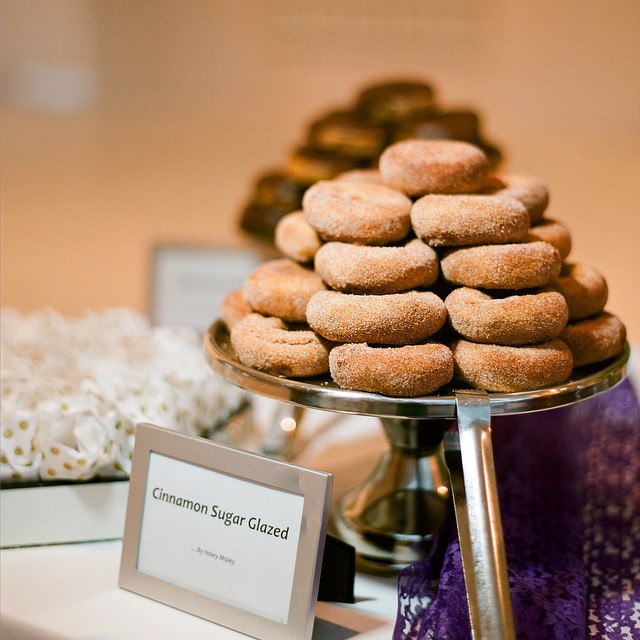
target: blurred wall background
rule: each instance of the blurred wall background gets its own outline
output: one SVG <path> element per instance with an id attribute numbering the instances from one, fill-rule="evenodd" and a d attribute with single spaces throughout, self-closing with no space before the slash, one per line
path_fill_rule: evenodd
<path id="1" fill-rule="evenodd" d="M 350 103 L 361 86 L 380 80 L 407 76 L 432 82 L 443 105 L 472 107 L 482 115 L 484 133 L 503 148 L 508 171 L 539 175 L 552 193 L 549 215 L 565 222 L 573 234 L 573 259 L 596 266 L 610 282 L 609 309 L 623 317 L 634 340 L 640 339 L 640 256 L 640 3 L 636 0 L 543 0 L 533 3 L 526 0 L 408 0 L 399 4 L 378 0 L 208 0 L 2 0 L 1 305 L 27 311 L 50 306 L 68 315 L 116 304 L 148 310 L 152 248 L 160 243 L 241 246 L 252 243 L 238 230 L 238 218 L 256 176 L 266 168 L 279 166 L 285 155 L 300 142 L 310 119 L 329 109 Z"/>

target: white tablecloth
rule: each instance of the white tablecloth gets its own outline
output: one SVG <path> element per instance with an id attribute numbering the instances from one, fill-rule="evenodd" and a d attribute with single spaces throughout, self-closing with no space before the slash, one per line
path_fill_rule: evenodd
<path id="1" fill-rule="evenodd" d="M 236 640 L 245 636 L 118 587 L 121 541 L 111 541 L 8 549 L 1 551 L 1 637 L 5 640 L 175 640 L 182 638 L 193 640 Z M 358 574 L 355 587 L 357 603 L 353 605 L 318 603 L 314 640 L 334 640 L 351 638 L 378 640 L 390 638 L 395 614 L 396 590 L 394 577 L 379 577 Z"/>

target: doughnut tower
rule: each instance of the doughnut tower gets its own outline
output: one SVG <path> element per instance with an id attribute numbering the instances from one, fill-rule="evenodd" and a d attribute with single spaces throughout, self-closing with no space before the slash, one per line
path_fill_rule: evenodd
<path id="1" fill-rule="evenodd" d="M 455 139 L 471 142 L 483 149 L 493 166 L 497 166 L 502 158 L 499 148 L 487 140 L 483 133 L 480 116 L 469 108 L 455 109 L 442 105 L 433 86 L 421 80 L 396 79 L 362 87 L 349 103 L 324 111 L 312 120 L 303 132 L 301 138 L 286 154 L 280 166 L 266 170 L 257 177 L 240 215 L 240 227 L 254 237 L 272 241 L 276 223 L 286 214 L 301 208 L 301 200 L 306 189 L 317 181 L 334 178 L 337 174 L 350 170 L 364 170 L 376 167 L 381 153 L 385 147 L 396 141 L 409 138 L 440 139 Z"/>
<path id="2" fill-rule="evenodd" d="M 625 327 L 617 317 L 605 309 L 609 292 L 604 277 L 591 267 L 571 261 L 571 237 L 566 225 L 545 215 L 550 196 L 544 184 L 535 177 L 499 173 L 483 148 L 469 142 L 449 139 L 407 139 L 392 143 L 382 151 L 376 168 L 351 170 L 314 183 L 305 191 L 300 209 L 283 216 L 275 228 L 275 245 L 284 257 L 261 264 L 247 279 L 243 290 L 231 292 L 223 304 L 222 317 L 229 327 L 232 346 L 243 364 L 269 373 L 291 377 L 330 375 L 341 388 L 372 392 L 394 397 L 416 397 L 430 394 L 447 385 L 498 392 L 528 391 L 560 384 L 569 378 L 574 368 L 604 361 L 622 353 L 626 338 Z"/>

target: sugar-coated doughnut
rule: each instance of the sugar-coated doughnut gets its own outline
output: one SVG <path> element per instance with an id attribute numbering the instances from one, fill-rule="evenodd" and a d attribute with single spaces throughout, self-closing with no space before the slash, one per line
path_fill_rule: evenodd
<path id="1" fill-rule="evenodd" d="M 446 320 L 446 312 L 443 301 L 433 292 L 423 291 L 410 291 L 401 293 L 378 295 L 364 295 L 348 294 L 335 291 L 322 291 L 315 294 L 309 301 L 307 308 L 307 323 L 319 334 L 330 341 L 343 343 L 352 342 L 391 345 L 403 345 L 421 342 L 432 336 L 443 326 Z"/>
<path id="2" fill-rule="evenodd" d="M 548 219 L 544 219 L 530 228 L 527 237 L 528 241 L 544 241 L 554 246 L 558 251 L 562 260 L 565 260 L 571 252 L 572 244 L 572 239 L 569 231 L 566 226 L 556 220 Z"/>
<path id="3" fill-rule="evenodd" d="M 290 328 L 281 318 L 267 317 L 252 312 L 234 325 L 230 333 L 231 344 L 239 360 L 245 365 L 273 375 L 298 378 L 326 374 L 329 369 L 328 358 L 330 345 L 308 328 Z"/>
<path id="4" fill-rule="evenodd" d="M 321 279 L 314 271 L 286 258 L 267 261 L 257 266 L 245 280 L 243 290 L 244 296 L 246 300 L 254 310 L 264 315 L 274 316 L 290 322 L 306 322 L 306 305 L 313 294 L 326 288 Z"/>
<path id="5" fill-rule="evenodd" d="M 549 202 L 549 194 L 545 184 L 538 178 L 534 176 L 505 174 L 507 173 L 501 173 L 494 177 L 497 178 L 496 189 L 492 193 L 497 196 L 503 196 L 515 198 L 522 202 L 526 208 L 529 214 L 531 224 L 534 225 L 540 222 L 547 207 Z"/>
<path id="6" fill-rule="evenodd" d="M 445 279 L 453 284 L 475 288 L 492 289 L 511 289 L 518 290 L 545 286 L 560 273 L 561 262 L 558 250 L 547 242 L 537 241 L 517 244 L 487 245 L 449 249 L 441 259 L 441 271 Z"/>
<path id="7" fill-rule="evenodd" d="M 411 200 L 403 194 L 382 185 L 325 180 L 312 185 L 303 195 L 303 208 L 308 222 L 323 240 L 348 242 L 370 245 L 383 245 L 399 241 L 406 237 L 410 229 L 410 218 Z"/>
<path id="8" fill-rule="evenodd" d="M 228 328 L 232 329 L 235 324 L 253 311 L 251 307 L 247 302 L 244 296 L 242 289 L 238 289 L 230 292 L 223 298 L 221 306 L 221 318 Z"/>
<path id="9" fill-rule="evenodd" d="M 305 264 L 313 261 L 314 256 L 322 243 L 316 232 L 308 223 L 303 211 L 299 210 L 285 215 L 276 225 L 274 237 L 274 243 L 277 249 L 279 249 L 283 255 L 297 262 Z"/>
<path id="10" fill-rule="evenodd" d="M 626 328 L 619 318 L 607 312 L 603 312 L 594 317 L 571 323 L 562 331 L 561 338 L 569 347 L 573 355 L 575 367 L 601 362 L 618 355 L 622 352 L 626 339 Z"/>
<path id="11" fill-rule="evenodd" d="M 329 242 L 322 245 L 315 255 L 315 270 L 329 288 L 347 293 L 366 294 L 384 294 L 400 292 L 410 289 L 429 286 L 435 282 L 439 274 L 439 263 L 437 253 L 422 241 L 414 238 L 404 245 L 396 246 L 370 246 L 336 242 Z"/>
<path id="12" fill-rule="evenodd" d="M 523 204 L 518 200 L 487 195 L 442 195 L 430 194 L 422 197 L 413 204 L 411 211 L 411 223 L 416 234 L 431 246 L 457 246 L 520 242 L 526 239 L 529 227 L 529 216 Z"/>
<path id="13" fill-rule="evenodd" d="M 482 150 L 474 145 L 462 141 L 444 140 L 406 140 L 394 143 L 385 149 L 379 158 L 379 168 L 384 184 L 392 188 L 412 196 L 417 196 L 432 193 L 456 194 L 461 193 L 473 193 L 483 186 L 490 167 L 488 159 Z"/>
<path id="14" fill-rule="evenodd" d="M 453 374 L 453 359 L 450 349 L 442 343 L 429 342 L 424 344 L 393 347 L 375 347 L 361 343 L 340 345 L 333 348 L 329 356 L 330 373 L 335 382 L 342 388 L 377 393 L 394 397 L 416 397 L 430 394 L 451 381 Z"/>
<path id="15" fill-rule="evenodd" d="M 605 278 L 593 268 L 587 265 L 576 263 L 564 263 L 559 275 L 551 280 L 547 289 L 560 292 L 566 299 L 569 310 L 569 321 L 575 321 L 593 316 L 603 311 L 608 299 L 608 288 Z"/>
<path id="16" fill-rule="evenodd" d="M 497 168 L 502 160 L 502 152 L 500 148 L 486 140 L 481 133 L 480 119 L 475 112 L 467 110 L 454 110 L 434 113 L 423 117 L 410 119 L 394 129 L 390 142 L 412 139 L 449 139 L 465 141 L 473 144 L 482 149 L 488 159 L 491 168 Z"/>
<path id="17" fill-rule="evenodd" d="M 556 292 L 541 292 L 532 294 L 512 295 L 502 298 L 497 298 L 477 289 L 462 287 L 451 292 L 444 301 L 451 327 L 465 339 L 475 342 L 516 346 L 544 342 L 559 336 L 568 321 L 568 309 L 564 297 Z"/>
<path id="18" fill-rule="evenodd" d="M 554 339 L 543 343 L 525 346 L 508 346 L 477 343 L 465 340 L 454 341 L 451 346 L 454 358 L 455 368 L 454 378 L 475 388 L 496 392 L 516 392 L 529 391 L 559 384 L 568 379 L 574 366 L 572 354 L 566 343 L 559 339 Z"/>

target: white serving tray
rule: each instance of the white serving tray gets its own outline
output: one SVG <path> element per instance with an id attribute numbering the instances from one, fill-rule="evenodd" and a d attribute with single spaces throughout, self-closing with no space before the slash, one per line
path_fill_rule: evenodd
<path id="1" fill-rule="evenodd" d="M 109 481 L 100 481 L 30 486 L 4 486 L 0 492 L 0 547 L 5 548 L 117 539 L 123 536 L 129 485 L 128 479 Z"/>

